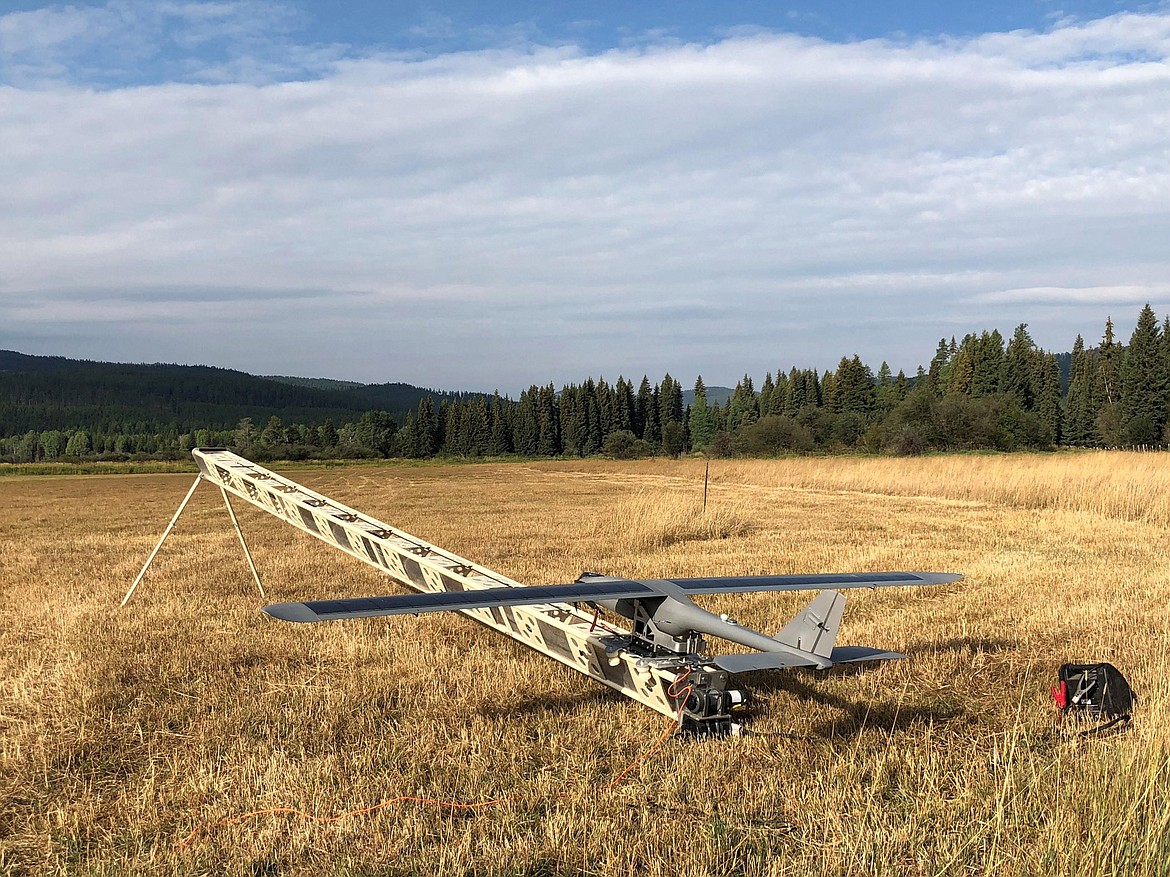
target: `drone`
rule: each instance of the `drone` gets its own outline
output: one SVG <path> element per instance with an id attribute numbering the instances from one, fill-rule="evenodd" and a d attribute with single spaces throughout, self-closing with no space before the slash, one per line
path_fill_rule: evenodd
<path id="1" fill-rule="evenodd" d="M 943 585 L 963 579 L 956 573 L 893 572 L 740 576 L 636 580 L 585 572 L 573 583 L 526 586 L 369 517 L 287 479 L 223 448 L 196 448 L 192 453 L 201 472 L 121 604 L 125 606 L 201 481 L 207 480 L 219 486 L 262 597 L 265 592 L 228 495 L 235 495 L 376 568 L 416 592 L 407 594 L 277 603 L 263 607 L 264 614 L 279 621 L 305 623 L 450 611 L 462 613 L 674 719 L 687 734 L 720 736 L 741 733 L 745 728 L 734 713 L 747 702 L 742 689 L 731 686 L 731 677 L 742 673 L 798 668 L 825 670 L 835 666 L 905 658 L 897 652 L 861 646 L 835 645 L 846 602 L 842 589 Z M 698 595 L 819 590 L 815 598 L 773 637 L 697 606 L 690 597 Z M 709 655 L 707 637 L 717 638 L 753 650 L 745 653 Z M 602 609 L 631 622 L 628 631 L 600 621 Z"/>

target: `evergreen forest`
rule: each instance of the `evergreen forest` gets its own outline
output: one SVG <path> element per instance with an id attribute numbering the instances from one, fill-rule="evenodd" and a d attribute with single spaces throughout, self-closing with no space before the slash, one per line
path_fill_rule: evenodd
<path id="1" fill-rule="evenodd" d="M 0 461 L 178 459 L 198 446 L 227 446 L 252 459 L 595 456 L 623 458 L 696 452 L 719 457 L 856 451 L 905 455 L 932 451 L 1046 449 L 1058 447 L 1159 447 L 1167 443 L 1170 396 L 1170 317 L 1161 322 L 1146 304 L 1126 345 L 1117 340 L 1111 318 L 1095 347 L 1076 337 L 1070 354 L 1039 350 L 1023 323 L 1006 340 L 997 330 L 940 340 L 932 358 L 911 377 L 882 363 L 876 372 L 857 356 L 842 357 L 835 371 L 793 368 L 766 374 L 758 386 L 748 374 L 720 401 L 698 377 L 688 392 L 668 373 L 658 382 L 586 378 L 581 384 L 532 386 L 514 399 L 499 394 L 447 393 L 399 384 L 366 385 L 317 379 L 264 378 L 208 367 L 98 363 L 0 352 Z"/>

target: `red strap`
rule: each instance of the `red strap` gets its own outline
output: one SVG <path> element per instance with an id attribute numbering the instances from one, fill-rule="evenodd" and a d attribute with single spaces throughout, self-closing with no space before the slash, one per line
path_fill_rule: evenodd
<path id="1" fill-rule="evenodd" d="M 1061 680 L 1058 687 L 1052 687 L 1051 692 L 1058 708 L 1064 711 L 1068 706 L 1068 696 L 1067 683 Z"/>

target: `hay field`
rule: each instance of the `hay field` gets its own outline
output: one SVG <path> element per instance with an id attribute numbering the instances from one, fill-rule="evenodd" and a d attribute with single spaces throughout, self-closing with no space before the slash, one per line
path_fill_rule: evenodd
<path id="1" fill-rule="evenodd" d="M 714 462 L 708 511 L 701 511 L 703 461 L 390 466 L 291 471 L 291 478 L 445 548 L 530 584 L 571 581 L 583 570 L 642 577 L 902 569 L 963 571 L 967 581 L 939 588 L 851 592 L 839 643 L 890 647 L 911 657 L 868 669 L 750 675 L 752 737 L 698 742 L 670 737 L 639 762 L 670 726 L 669 720 L 458 615 L 376 619 L 306 627 L 267 620 L 217 490 L 203 485 L 128 608 L 116 608 L 194 475 L 0 477 L 0 874 L 590 874 L 699 875 L 1170 874 L 1170 726 L 1167 722 L 1167 609 L 1170 598 L 1170 460 L 1163 455 L 1088 454 Z M 241 502 L 235 504 L 272 601 L 394 592 L 385 577 Z M 1125 672 L 1142 698 L 1132 731 L 1095 741 L 1058 738 L 1049 691 L 1059 662 L 1110 659 Z M 765 631 L 777 631 L 811 595 L 760 594 L 703 599 L 704 605 Z M 405 800 L 331 823 L 261 810 L 291 808 L 325 818 L 402 797 L 437 799 L 468 808 Z"/>

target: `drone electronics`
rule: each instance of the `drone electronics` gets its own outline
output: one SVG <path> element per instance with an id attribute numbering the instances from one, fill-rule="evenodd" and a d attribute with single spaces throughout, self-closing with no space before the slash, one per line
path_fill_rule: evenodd
<path id="1" fill-rule="evenodd" d="M 903 658 L 899 653 L 866 647 L 836 647 L 835 642 L 845 604 L 842 589 L 946 584 L 963 578 L 959 574 L 896 572 L 632 580 L 590 573 L 569 584 L 526 586 L 353 510 L 224 449 L 200 448 L 192 452 L 201 472 L 121 604 L 125 606 L 202 479 L 219 486 L 262 597 L 264 591 L 229 499 L 231 493 L 378 569 L 418 593 L 378 597 L 282 603 L 264 607 L 265 614 L 284 621 L 307 622 L 456 610 L 678 721 L 683 730 L 698 734 L 737 734 L 743 727 L 732 720 L 732 709 L 744 702 L 743 691 L 728 686 L 732 674 L 790 668 L 826 669 L 835 665 Z M 817 597 L 775 636 L 753 630 L 694 605 L 692 595 L 819 589 Z M 755 650 L 745 654 L 709 655 L 705 637 L 717 637 Z M 631 621 L 630 631 L 597 623 L 601 607 Z"/>

